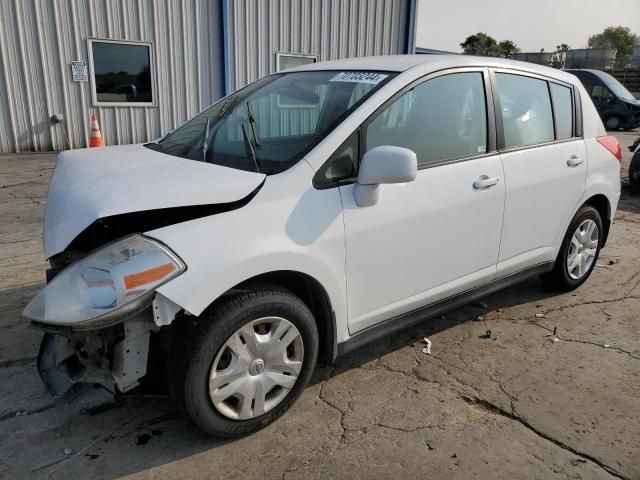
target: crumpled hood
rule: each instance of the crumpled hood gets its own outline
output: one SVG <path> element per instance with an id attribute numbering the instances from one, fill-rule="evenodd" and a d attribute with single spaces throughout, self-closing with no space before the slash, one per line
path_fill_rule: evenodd
<path id="1" fill-rule="evenodd" d="M 264 174 L 249 172 L 181 158 L 164 154 L 139 145 L 122 146 L 68 151 L 63 152 L 58 156 L 56 166 L 50 183 L 44 222 L 44 253 L 46 259 L 62 251 L 85 229 L 99 218 L 126 213 L 185 206 L 227 203 L 243 199 L 258 187 L 265 178 Z"/>

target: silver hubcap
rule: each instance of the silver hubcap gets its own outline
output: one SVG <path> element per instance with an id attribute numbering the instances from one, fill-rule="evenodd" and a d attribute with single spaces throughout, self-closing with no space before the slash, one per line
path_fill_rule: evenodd
<path id="1" fill-rule="evenodd" d="M 293 387 L 302 368 L 303 356 L 303 345 L 302 338 L 297 328 L 288 320 L 278 317 L 265 317 L 250 322 L 236 331 L 224 344 L 214 360 L 209 376 L 209 395 L 216 410 L 226 417 L 237 420 L 245 420 L 257 417 L 272 409 L 282 401 Z"/>
<path id="2" fill-rule="evenodd" d="M 590 269 L 594 261 L 598 245 L 598 229 L 596 223 L 592 220 L 588 219 L 581 223 L 575 231 L 571 239 L 567 259 L 567 269 L 570 277 L 575 280 L 582 278 Z"/>

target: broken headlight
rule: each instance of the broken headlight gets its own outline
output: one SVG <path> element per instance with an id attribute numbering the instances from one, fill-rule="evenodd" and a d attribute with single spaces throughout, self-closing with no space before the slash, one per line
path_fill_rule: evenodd
<path id="1" fill-rule="evenodd" d="M 133 235 L 102 247 L 66 268 L 61 272 L 42 290 L 36 296 L 22 312 L 25 317 L 43 323 L 65 326 L 74 326 L 108 324 L 111 320 L 138 308 L 146 302 L 156 288 L 179 275 L 186 269 L 184 263 L 165 246 L 147 237 L 140 235 Z"/>

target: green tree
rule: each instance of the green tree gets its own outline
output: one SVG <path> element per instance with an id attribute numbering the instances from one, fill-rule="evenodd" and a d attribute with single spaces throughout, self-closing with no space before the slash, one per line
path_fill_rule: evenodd
<path id="1" fill-rule="evenodd" d="M 507 58 L 511 57 L 514 54 L 519 52 L 520 50 L 515 43 L 509 40 L 503 40 L 498 43 L 497 48 L 497 56 Z"/>
<path id="2" fill-rule="evenodd" d="M 469 36 L 460 45 L 463 50 L 463 53 L 471 55 L 501 57 L 508 58 L 513 54 L 519 52 L 519 49 L 515 43 L 509 40 L 506 40 L 498 42 L 497 40 L 483 32 L 479 32 Z"/>
<path id="3" fill-rule="evenodd" d="M 640 39 L 628 27 L 619 26 L 615 27 L 607 27 L 603 32 L 591 36 L 588 40 L 588 47 L 595 48 L 616 49 L 616 58 L 615 62 L 616 66 L 622 67 L 626 66 L 633 51 L 633 46 L 640 41 Z"/>
<path id="4" fill-rule="evenodd" d="M 476 34 L 468 36 L 464 42 L 460 44 L 465 54 L 483 56 L 495 56 L 497 53 L 497 48 L 498 44 L 495 39 L 485 33 L 480 32 Z"/>
<path id="5" fill-rule="evenodd" d="M 552 56 L 551 63 L 552 67 L 561 69 L 565 66 L 567 52 L 570 50 L 570 46 L 564 43 L 563 43 L 555 47 L 556 49 Z"/>

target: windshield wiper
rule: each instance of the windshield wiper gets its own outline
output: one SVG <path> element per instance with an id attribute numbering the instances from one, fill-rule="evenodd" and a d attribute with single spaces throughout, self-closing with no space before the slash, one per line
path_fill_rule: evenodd
<path id="1" fill-rule="evenodd" d="M 248 120 L 250 124 L 255 145 L 259 148 L 260 144 L 259 137 L 258 137 L 255 117 L 253 111 L 251 102 L 247 100 L 246 104 L 248 116 Z"/>
<path id="2" fill-rule="evenodd" d="M 255 151 L 246 131 L 244 123 L 241 123 L 242 134 L 245 146 L 245 150 L 247 155 L 253 162 L 255 166 L 257 173 L 261 173 L 258 161 L 256 156 Z"/>

